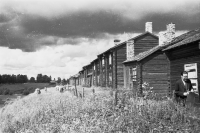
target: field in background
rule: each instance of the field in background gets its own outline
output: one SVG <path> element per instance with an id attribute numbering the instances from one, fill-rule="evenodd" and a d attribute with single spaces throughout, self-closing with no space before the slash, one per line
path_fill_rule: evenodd
<path id="1" fill-rule="evenodd" d="M 22 94 L 23 91 L 27 89 L 27 90 L 29 89 L 30 91 L 30 87 L 32 89 L 31 93 L 34 92 L 34 89 L 37 88 L 43 89 L 45 87 L 51 87 L 56 85 L 49 85 L 49 83 L 25 83 L 23 84 L 1 84 L 0 86 L 0 90 L 6 88 L 10 90 L 13 94 L 14 95 L 0 95 L 0 108 L 4 106 L 3 105 L 7 98 L 8 99 L 13 99 L 17 98 L 18 95 L 15 95 L 15 93 L 20 94 Z"/>
<path id="2" fill-rule="evenodd" d="M 41 89 L 45 87 L 50 87 L 52 86 L 48 84 L 50 83 L 24 83 L 22 84 L 2 84 L 0 87 L 0 89 L 6 88 L 14 92 L 17 91 L 30 88 L 41 88 Z"/>
<path id="3" fill-rule="evenodd" d="M 107 93 L 104 93 L 105 89 L 97 88 L 93 88 L 96 90 L 95 94 L 92 93 L 91 88 L 84 88 L 88 96 L 83 99 L 75 97 L 72 92 L 59 93 L 55 88 L 50 88 L 46 92 L 42 92 L 41 95 L 31 94 L 21 99 L 17 99 L 14 103 L 6 105 L 6 107 L 0 109 L 0 125 L 2 132 L 18 132 L 23 133 L 28 132 L 32 133 L 37 132 L 49 132 L 64 133 L 68 132 L 79 133 L 98 133 L 107 132 L 105 133 L 116 132 L 140 132 L 144 133 L 157 132 L 200 132 L 200 109 L 188 107 L 184 108 L 174 103 L 170 100 L 161 101 L 149 100 L 139 100 L 135 98 L 129 98 L 124 95 L 119 95 L 117 104 L 116 106 L 114 97 Z"/>

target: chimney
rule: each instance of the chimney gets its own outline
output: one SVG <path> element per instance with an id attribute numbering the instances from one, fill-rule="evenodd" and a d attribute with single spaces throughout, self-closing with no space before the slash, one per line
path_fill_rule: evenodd
<path id="1" fill-rule="evenodd" d="M 171 42 L 175 37 L 175 24 L 171 23 L 171 24 L 166 25 L 167 30 L 164 32 L 159 32 L 159 46 L 162 46 L 166 44 L 167 43 Z"/>
<path id="2" fill-rule="evenodd" d="M 148 32 L 152 33 L 152 22 L 146 22 L 145 25 L 145 32 Z"/>
<path id="3" fill-rule="evenodd" d="M 127 48 L 127 52 L 126 50 L 127 54 L 127 60 L 131 60 L 134 56 L 134 40 L 129 40 L 126 42 Z"/>
<path id="4" fill-rule="evenodd" d="M 114 42 L 115 46 L 119 44 L 121 40 L 117 39 L 115 39 Z"/>

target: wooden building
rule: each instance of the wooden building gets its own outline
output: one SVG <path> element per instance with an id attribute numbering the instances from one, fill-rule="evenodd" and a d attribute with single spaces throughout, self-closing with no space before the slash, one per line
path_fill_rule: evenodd
<path id="1" fill-rule="evenodd" d="M 113 86 L 112 79 L 113 78 L 112 75 L 113 71 L 112 73 L 112 55 L 111 48 L 106 51 L 98 55 L 99 69 L 99 86 L 104 87 L 111 87 Z"/>
<path id="2" fill-rule="evenodd" d="M 79 72 L 79 85 L 82 86 L 83 86 L 84 82 L 84 71 L 82 70 L 80 71 Z"/>
<path id="3" fill-rule="evenodd" d="M 169 73 L 169 62 L 166 56 L 162 51 L 163 46 L 155 46 L 153 48 L 141 53 L 137 55 L 131 60 L 125 61 L 124 63 L 125 73 L 124 71 L 125 83 L 125 87 L 127 88 L 136 90 L 139 87 L 141 89 L 143 83 L 148 83 L 150 87 L 153 87 L 153 91 L 160 94 L 162 96 L 169 96 L 170 94 L 170 85 L 169 78 L 170 80 Z"/>
<path id="4" fill-rule="evenodd" d="M 83 71 L 84 74 L 83 79 L 84 79 L 84 83 L 83 86 L 90 87 L 92 86 L 92 68 L 91 64 L 89 64 L 83 67 L 83 69 L 84 73 Z"/>
<path id="5" fill-rule="evenodd" d="M 97 58 L 91 62 L 92 72 L 92 84 L 91 82 L 92 86 L 99 86 L 99 77 L 100 73 L 99 66 L 98 58 Z"/>
<path id="6" fill-rule="evenodd" d="M 180 73 L 185 70 L 186 71 L 188 71 L 188 76 L 192 82 L 193 86 L 193 87 L 198 94 L 200 94 L 200 49 L 200 27 L 199 29 L 193 30 L 182 35 L 176 38 L 172 41 L 168 47 L 163 50 L 167 56 L 170 61 L 170 75 L 171 89 L 174 90 L 175 84 L 178 79 L 180 79 Z"/>

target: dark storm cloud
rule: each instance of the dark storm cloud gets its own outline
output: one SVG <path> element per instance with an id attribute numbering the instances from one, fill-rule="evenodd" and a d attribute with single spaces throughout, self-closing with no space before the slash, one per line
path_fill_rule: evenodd
<path id="1" fill-rule="evenodd" d="M 4 23 L 10 21 L 11 19 L 11 18 L 4 14 L 0 14 L 0 23 Z"/>
<path id="2" fill-rule="evenodd" d="M 94 13 L 86 12 L 74 14 L 68 16 L 64 16 L 59 18 L 48 19 L 43 17 L 35 16 L 25 16 L 22 21 L 21 26 L 25 29 L 26 35 L 33 31 L 36 31 L 42 34 L 47 35 L 62 37 L 66 38 L 67 37 L 72 38 L 85 37 L 89 38 L 102 37 L 104 33 L 115 34 L 126 32 L 143 32 L 145 28 L 144 29 L 145 22 L 149 21 L 153 21 L 154 30 L 157 32 L 166 27 L 166 24 L 171 23 L 171 22 L 176 24 L 179 30 L 185 30 L 197 28 L 199 25 L 200 17 L 200 13 L 195 14 L 191 16 L 187 16 L 187 14 L 182 14 L 178 13 L 168 14 L 163 13 L 161 14 L 150 14 L 140 20 L 141 21 L 135 20 L 131 20 L 124 17 L 120 14 L 115 13 L 111 12 L 102 11 Z"/>
<path id="3" fill-rule="evenodd" d="M 24 27 L 26 33 L 28 34 L 29 32 L 36 31 L 42 34 L 55 36 L 62 37 L 92 37 L 99 36 L 99 34 L 106 33 L 118 33 L 122 30 L 127 30 L 127 25 L 123 24 L 122 21 L 122 17 L 121 15 L 110 12 L 101 11 L 96 13 L 87 12 L 75 13 L 67 16 L 63 16 L 59 18 L 55 18 L 49 19 L 44 17 L 38 16 L 24 16 L 22 20 L 21 26 Z"/>
<path id="4" fill-rule="evenodd" d="M 150 9 L 145 12 L 139 12 L 127 13 L 131 15 L 126 15 L 122 12 L 108 9 L 109 10 L 104 9 L 96 11 L 82 10 L 65 14 L 51 16 L 51 17 L 39 14 L 24 13 L 18 12 L 12 9 L 7 14 L 3 13 L 0 14 L 0 46 L 4 46 L 13 49 L 17 48 L 27 52 L 31 52 L 35 51 L 43 46 L 58 45 L 68 44 L 75 45 L 88 40 L 88 44 L 90 41 L 90 39 L 98 39 L 107 38 L 107 34 L 117 35 L 126 32 L 144 32 L 145 28 L 145 22 L 149 21 L 153 21 L 153 31 L 158 32 L 166 29 L 166 24 L 171 23 L 171 22 L 176 24 L 176 30 L 191 30 L 200 27 L 200 10 L 194 10 L 195 12 L 190 13 L 191 11 L 187 13 L 186 11 L 174 11 L 166 12 L 168 11 L 154 12 L 156 11 L 149 12 Z M 82 39 L 86 37 L 86 40 Z"/>
<path id="5" fill-rule="evenodd" d="M 200 9 L 199 12 L 190 16 L 187 14 L 173 13 L 170 14 L 164 13 L 161 14 L 161 13 L 150 14 L 141 20 L 141 22 L 146 23 L 144 22 L 151 21 L 153 22 L 153 30 L 157 32 L 161 31 L 162 30 L 166 30 L 166 25 L 170 23 L 175 23 L 176 29 L 177 30 L 189 30 L 198 29 L 196 28 L 200 27 Z M 144 27 L 144 25 L 140 25 L 138 24 L 139 27 L 142 26 Z"/>

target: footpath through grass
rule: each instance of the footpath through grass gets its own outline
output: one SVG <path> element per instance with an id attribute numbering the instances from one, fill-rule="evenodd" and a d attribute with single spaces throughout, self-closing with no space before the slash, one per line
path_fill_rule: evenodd
<path id="1" fill-rule="evenodd" d="M 192 132 L 196 133 L 200 132 L 200 110 L 196 108 L 182 107 L 173 103 L 171 100 L 162 101 L 144 100 L 139 100 L 135 98 L 131 98 L 127 95 L 119 95 L 117 107 L 114 104 L 114 98 L 108 94 L 101 93 L 89 94 L 83 99 L 75 97 L 69 92 L 60 93 L 57 91 L 53 91 L 48 93 L 42 92 L 41 95 L 32 94 L 29 96 L 17 100 L 11 104 L 9 104 L 0 110 L 0 125 L 2 133 L 10 133 L 14 132 L 23 133 L 65 133 L 69 132 L 76 133 L 115 133 L 120 132 L 135 133 L 149 133 L 154 131 L 161 132 Z"/>

